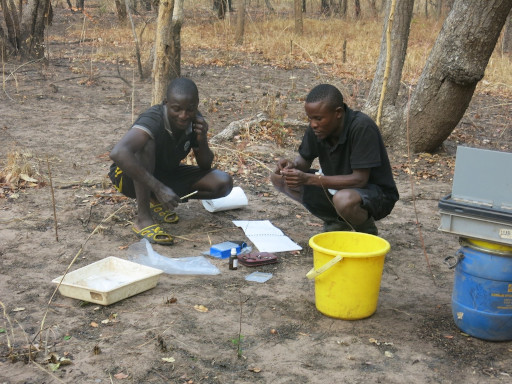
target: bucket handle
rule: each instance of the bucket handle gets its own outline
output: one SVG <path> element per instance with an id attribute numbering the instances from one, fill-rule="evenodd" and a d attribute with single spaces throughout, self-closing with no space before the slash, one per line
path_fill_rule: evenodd
<path id="1" fill-rule="evenodd" d="M 337 255 L 331 260 L 316 270 L 315 270 L 314 266 L 306 275 L 306 277 L 311 280 L 315 278 L 332 267 L 344 258 L 340 255 Z"/>
<path id="2" fill-rule="evenodd" d="M 449 269 L 452 269 L 456 267 L 464 257 L 464 254 L 459 249 L 455 254 L 454 256 L 449 256 L 444 259 L 444 263 L 448 266 Z M 452 259 L 454 259 L 454 262 L 452 263 L 448 262 Z"/>

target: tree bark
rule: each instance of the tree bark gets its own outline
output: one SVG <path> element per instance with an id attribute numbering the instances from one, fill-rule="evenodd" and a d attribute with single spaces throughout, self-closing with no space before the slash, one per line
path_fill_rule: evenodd
<path id="1" fill-rule="evenodd" d="M 391 60 L 389 73 L 383 102 L 382 121 L 381 128 L 384 140 L 387 141 L 396 134 L 391 127 L 395 127 L 397 122 L 398 112 L 397 101 L 400 88 L 403 67 L 406 55 L 410 28 L 413 12 L 414 0 L 397 0 L 395 9 L 393 22 L 391 28 Z M 381 44 L 380 53 L 374 78 L 372 83 L 364 110 L 369 115 L 375 118 L 377 114 L 377 109 L 381 97 L 382 89 L 384 85 L 384 76 L 386 64 L 387 48 L 387 41 L 386 32 L 388 27 L 390 8 L 392 1 L 389 1 L 386 7 Z"/>
<path id="2" fill-rule="evenodd" d="M 408 120 L 411 150 L 415 152 L 430 152 L 436 150 L 451 133 L 465 113 L 478 82 L 482 79 L 486 67 L 512 6 L 512 0 L 486 0 L 476 1 L 456 0 L 450 13 L 447 18 L 431 52 L 410 102 L 410 111 L 405 110 L 402 122 L 403 131 Z"/>
<path id="3" fill-rule="evenodd" d="M 240 45 L 242 45 L 244 40 L 245 18 L 245 16 L 246 0 L 239 0 L 238 6 L 237 25 L 235 36 L 235 44 Z"/>
<path id="4" fill-rule="evenodd" d="M 300 0 L 294 0 L 294 7 L 295 27 L 295 32 L 298 36 L 303 34 L 303 27 L 302 6 L 302 1 Z"/>

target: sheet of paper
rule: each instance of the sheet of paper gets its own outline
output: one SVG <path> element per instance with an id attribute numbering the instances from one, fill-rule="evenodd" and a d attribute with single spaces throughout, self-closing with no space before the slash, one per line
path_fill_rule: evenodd
<path id="1" fill-rule="evenodd" d="M 278 228 L 273 225 L 269 220 L 253 221 L 234 220 L 233 223 L 237 226 L 243 229 L 245 234 L 260 252 L 284 252 L 288 251 L 301 250 L 302 248 L 288 237 Z"/>

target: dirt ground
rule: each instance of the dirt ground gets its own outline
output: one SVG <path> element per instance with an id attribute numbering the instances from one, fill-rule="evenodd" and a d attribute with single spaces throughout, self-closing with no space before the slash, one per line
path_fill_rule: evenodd
<path id="1" fill-rule="evenodd" d="M 365 320 L 347 321 L 325 317 L 315 308 L 314 283 L 304 277 L 313 266 L 313 255 L 307 241 L 321 230 L 321 223 L 300 206 L 277 194 L 269 183 L 269 170 L 279 156 L 292 156 L 302 133 L 292 129 L 283 133 L 282 128 L 259 128 L 221 144 L 238 152 L 215 146 L 219 166 L 231 173 L 250 201 L 247 208 L 209 214 L 198 200 L 191 200 L 178 208 L 179 224 L 164 226 L 177 240 L 172 247 L 154 246 L 159 254 L 170 257 L 198 256 L 212 244 L 234 239 L 247 240 L 241 230 L 234 227 L 232 220 L 269 220 L 303 248 L 302 252 L 279 252 L 279 264 L 229 271 L 227 261 L 209 258 L 222 272 L 214 276 L 162 275 L 156 288 L 105 307 L 55 295 L 44 317 L 55 287 L 50 280 L 63 274 L 76 256 L 72 271 L 109 256 L 127 258 L 127 247 L 139 240 L 130 231 L 136 205 L 115 193 L 107 181 L 108 152 L 129 126 L 133 117 L 150 105 L 151 82 L 136 80 L 135 91 L 120 79 L 113 63 L 94 63 L 96 76 L 91 78 L 72 69 L 92 64 L 74 62 L 77 48 L 51 43 L 53 55 L 47 67 L 7 63 L 5 75 L 12 73 L 0 95 L 0 160 L 5 167 L 9 153 L 15 150 L 31 155 L 28 161 L 45 181 L 14 191 L 3 184 L 0 200 L 0 383 L 453 383 L 503 383 L 512 381 L 512 342 L 487 342 L 463 334 L 454 324 L 451 312 L 453 273 L 443 261 L 459 248 L 457 236 L 438 231 L 440 220 L 437 204 L 450 191 L 456 144 L 508 151 L 512 146 L 510 97 L 476 94 L 464 118 L 438 154 L 414 156 L 409 167 L 405 156 L 389 149 L 401 198 L 391 215 L 378 223 L 380 235 L 392 245 L 385 262 L 377 312 Z M 212 137 L 233 121 L 264 111 L 294 119 L 303 119 L 302 98 L 318 81 L 328 81 L 340 87 L 352 107 L 361 107 L 368 84 L 329 76 L 310 69 L 294 70 L 295 84 L 291 72 L 256 63 L 247 58 L 247 65 L 228 67 L 184 65 L 183 74 L 198 82 L 202 111 L 210 124 Z M 244 277 L 255 270 L 273 273 L 273 278 L 263 284 L 247 282 Z M 57 9 L 54 23 L 81 22 L 64 16 L 65 10 Z M 57 241 L 48 168 L 51 172 L 58 226 Z M 48 355 L 69 359 L 72 364 L 48 365 Z M 208 308 L 206 313 L 194 309 L 198 304 Z M 28 357 L 29 344 L 38 349 Z M 121 73 L 131 80 L 131 69 Z M 414 170 L 412 191 L 409 170 Z"/>

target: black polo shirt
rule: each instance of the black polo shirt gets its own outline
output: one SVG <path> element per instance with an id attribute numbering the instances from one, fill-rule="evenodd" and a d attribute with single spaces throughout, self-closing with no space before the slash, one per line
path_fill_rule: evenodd
<path id="1" fill-rule="evenodd" d="M 159 104 L 151 107 L 140 115 L 131 128 L 141 129 L 148 133 L 155 142 L 156 146 L 155 161 L 155 176 L 167 174 L 171 172 L 177 168 L 182 160 L 187 156 L 191 149 L 198 146 L 196 135 L 193 130 L 191 124 L 183 134 L 176 140 L 171 130 L 167 115 L 167 107 L 163 104 Z"/>
<path id="2" fill-rule="evenodd" d="M 370 173 L 368 183 L 378 185 L 387 196 L 397 200 L 399 196 L 393 176 L 386 149 L 377 125 L 369 116 L 359 111 L 354 111 L 344 104 L 345 114 L 343 131 L 337 143 L 333 147 L 325 140 L 319 140 L 315 135 L 311 126 L 307 128 L 298 152 L 305 160 L 312 161 L 318 157 L 323 174 L 327 176 L 342 175 L 347 175 L 352 173 L 354 169 L 370 169 Z"/>

